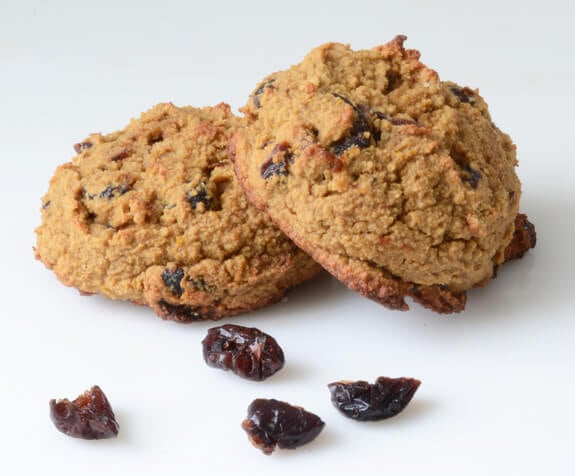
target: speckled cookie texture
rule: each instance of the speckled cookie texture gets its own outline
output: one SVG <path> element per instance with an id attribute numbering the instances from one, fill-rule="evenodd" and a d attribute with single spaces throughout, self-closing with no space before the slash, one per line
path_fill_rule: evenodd
<path id="1" fill-rule="evenodd" d="M 52 270 L 63 283 L 88 294 L 97 293 L 110 298 L 130 301 L 150 306 L 160 317 L 181 321 L 219 318 L 255 309 L 279 299 L 287 289 L 319 272 L 319 266 L 275 227 L 266 215 L 248 203 L 235 178 L 226 150 L 229 134 L 241 124 L 225 104 L 205 108 L 179 107 L 166 103 L 157 105 L 120 131 L 108 135 L 94 134 L 75 146 L 78 155 L 55 171 L 42 207 L 42 224 L 37 229 L 36 257 Z"/>
<path id="2" fill-rule="evenodd" d="M 495 126 L 479 91 L 441 80 L 436 72 L 421 63 L 419 51 L 404 48 L 405 36 L 399 36 L 387 44 L 368 50 L 353 51 L 349 46 L 330 42 L 313 50 L 300 63 L 287 70 L 271 74 L 257 86 L 243 110 L 248 125 L 237 130 L 229 144 L 237 175 L 251 202 L 268 213 L 277 225 L 323 266 L 351 288 L 393 309 L 407 310 L 406 296 L 439 313 L 459 312 L 465 306 L 467 289 L 486 283 L 505 258 L 504 252 L 514 232 L 521 190 L 515 168 L 517 164 L 515 148 L 509 137 Z"/>

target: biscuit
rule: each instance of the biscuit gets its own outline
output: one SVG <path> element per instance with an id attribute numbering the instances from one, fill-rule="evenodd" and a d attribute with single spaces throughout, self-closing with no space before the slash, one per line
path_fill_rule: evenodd
<path id="1" fill-rule="evenodd" d="M 229 133 L 242 124 L 225 104 L 205 108 L 179 107 L 168 103 L 157 105 L 120 131 L 108 135 L 94 134 L 75 146 L 78 156 L 57 168 L 42 205 L 42 224 L 36 229 L 37 239 L 35 254 L 66 285 L 75 287 L 85 294 L 97 293 L 112 299 L 126 300 L 149 306 L 162 318 L 180 321 L 221 318 L 258 308 L 281 298 L 287 289 L 311 277 L 319 271 L 319 266 L 275 227 L 267 216 L 248 203 L 236 180 L 226 152 Z"/>
<path id="2" fill-rule="evenodd" d="M 405 36 L 398 36 L 387 44 L 368 50 L 353 51 L 349 46 L 330 42 L 311 51 L 301 63 L 266 77 L 256 88 L 243 109 L 248 124 L 234 133 L 229 148 L 238 178 L 251 202 L 266 212 L 290 238 L 348 287 L 393 309 L 407 310 L 406 296 L 439 313 L 460 312 L 465 306 L 467 289 L 487 283 L 504 259 L 504 252 L 513 235 L 521 191 L 516 171 L 516 149 L 510 138 L 493 124 L 485 102 L 476 90 L 440 80 L 437 73 L 420 62 L 418 51 L 404 48 Z"/>

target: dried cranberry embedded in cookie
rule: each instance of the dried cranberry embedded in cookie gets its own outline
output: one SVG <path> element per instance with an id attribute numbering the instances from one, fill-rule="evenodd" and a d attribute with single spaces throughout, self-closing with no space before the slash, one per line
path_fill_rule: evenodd
<path id="1" fill-rule="evenodd" d="M 275 80 L 276 79 L 272 78 L 262 84 L 254 91 L 253 96 L 253 101 L 254 105 L 257 109 L 261 108 L 260 96 L 262 95 L 266 88 L 274 89 L 274 84 Z"/>
<path id="2" fill-rule="evenodd" d="M 282 368 L 285 360 L 283 351 L 274 338 L 256 328 L 251 328 L 230 324 L 209 329 L 207 335 L 202 342 L 204 360 L 210 366 L 224 370 L 230 370 L 237 375 L 250 380 L 261 381 L 271 376 Z"/>
<path id="3" fill-rule="evenodd" d="M 275 449 L 276 445 L 283 449 L 294 449 L 310 442 L 317 437 L 326 425 L 318 416 L 299 407 L 273 399 L 255 399 L 248 408 L 247 417 L 242 423 L 242 427 L 247 433 L 251 443 L 265 454 L 270 455 Z"/>
<path id="4" fill-rule="evenodd" d="M 89 142 L 90 141 L 87 141 L 83 142 L 74 144 L 73 148 L 77 154 L 80 154 L 81 152 L 90 148 L 93 146 L 93 143 Z"/>
<path id="5" fill-rule="evenodd" d="M 455 86 L 451 86 L 450 90 L 462 103 L 466 103 L 475 104 L 475 92 L 471 89 L 467 87 L 460 88 Z"/>
<path id="6" fill-rule="evenodd" d="M 335 142 L 331 146 L 331 152 L 337 156 L 341 156 L 344 152 L 353 147 L 366 148 L 372 144 L 373 130 L 371 122 L 361 108 L 348 99 L 341 95 L 336 93 L 331 94 L 343 101 L 352 107 L 356 114 L 356 119 L 352 126 L 350 133 L 346 136 Z"/>
<path id="7" fill-rule="evenodd" d="M 54 424 L 58 430 L 70 436 L 85 439 L 103 439 L 117 436 L 119 430 L 119 426 L 115 419 L 115 416 L 109 403 L 105 395 L 99 386 L 93 386 L 90 390 L 85 392 L 74 400 L 70 402 L 68 399 L 50 400 L 50 416 Z"/>
<path id="8" fill-rule="evenodd" d="M 181 286 L 181 282 L 184 277 L 184 272 L 182 268 L 177 268 L 174 270 L 167 269 L 163 271 L 161 276 L 164 283 L 171 291 L 175 295 L 179 296 L 183 293 L 183 289 Z"/>
<path id="9" fill-rule="evenodd" d="M 413 378 L 399 378 L 379 377 L 374 384 L 363 381 L 342 381 L 330 383 L 328 387 L 331 394 L 331 400 L 335 407 L 347 417 L 360 421 L 371 421 L 384 419 L 392 417 L 401 412 L 411 400 L 421 382 Z"/>
<path id="10" fill-rule="evenodd" d="M 294 160 L 294 155 L 289 144 L 285 141 L 280 143 L 276 144 L 269 155 L 260 167 L 260 176 L 266 180 L 274 176 L 287 176 L 289 173 L 289 166 Z"/>
<path id="11" fill-rule="evenodd" d="M 205 184 L 206 183 L 202 182 L 196 186 L 194 192 L 186 192 L 186 200 L 195 211 L 199 204 L 203 204 L 205 209 L 206 210 L 210 210 L 213 203 L 205 188 Z"/>

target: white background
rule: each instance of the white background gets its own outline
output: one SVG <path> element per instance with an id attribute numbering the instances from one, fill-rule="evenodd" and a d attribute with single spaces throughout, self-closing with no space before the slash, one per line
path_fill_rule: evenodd
<path id="1" fill-rule="evenodd" d="M 574 3 L 555 1 L 492 2 L 488 1 L 285 1 L 52 1 L 0 0 L 0 156 L 1 170 L 0 475 L 126 475 L 256 474 L 515 475 L 571 475 L 575 433 L 574 214 L 575 149 L 573 128 L 575 60 Z M 92 132 L 116 130 L 159 101 L 202 106 L 226 101 L 237 111 L 264 75 L 299 62 L 308 50 L 327 41 L 349 43 L 357 50 L 386 42 L 400 32 L 409 36 L 406 47 L 420 49 L 423 61 L 438 71 L 442 78 L 480 89 L 498 126 L 511 135 L 517 145 L 523 191 L 522 207 L 538 228 L 538 247 L 523 259 L 505 266 L 488 287 L 470 292 L 467 309 L 458 316 L 439 316 L 415 306 L 408 313 L 392 312 L 360 297 L 325 274 L 290 293 L 287 302 L 227 321 L 256 326 L 276 337 L 287 355 L 286 368 L 266 382 L 252 383 L 204 365 L 200 341 L 212 323 L 185 325 L 161 321 L 147 308 L 81 295 L 64 286 L 33 257 L 34 229 L 39 223 L 40 200 L 57 165 L 73 157 L 72 145 Z M 326 429 L 313 443 L 294 451 L 278 451 L 268 458 L 250 445 L 240 425 L 249 403 L 256 397 L 273 397 L 303 406 L 324 418 Z M 331 405 L 326 384 L 336 379 L 375 379 L 378 375 L 418 377 L 423 383 L 409 407 L 397 418 L 365 425 L 343 418 Z M 74 397 L 95 383 L 106 391 L 122 428 L 115 440 L 85 441 L 68 438 L 55 430 L 47 415 L 49 398 Z"/>

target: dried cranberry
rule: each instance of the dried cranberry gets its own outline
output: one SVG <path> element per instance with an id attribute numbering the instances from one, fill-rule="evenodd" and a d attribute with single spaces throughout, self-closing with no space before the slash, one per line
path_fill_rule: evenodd
<path id="1" fill-rule="evenodd" d="M 397 378 L 379 377 L 373 385 L 365 381 L 358 381 L 352 382 L 344 381 L 334 382 L 328 385 L 331 395 L 331 400 L 335 407 L 347 416 L 360 421 L 379 420 L 394 416 L 401 412 L 411 400 L 421 382 L 412 378 Z"/>
<path id="2" fill-rule="evenodd" d="M 49 403 L 50 407 L 50 417 L 58 430 L 70 436 L 85 439 L 103 439 L 117 436 L 119 430 L 119 426 L 115 419 L 112 409 L 105 395 L 99 386 L 93 386 L 90 390 L 85 392 L 81 395 L 71 402 L 67 399 L 56 400 L 52 399 Z"/>
<path id="3" fill-rule="evenodd" d="M 248 408 L 247 417 L 242 423 L 242 427 L 246 432 L 252 444 L 266 455 L 270 455 L 274 450 L 276 446 L 283 449 L 294 449 L 315 439 L 323 429 L 325 424 L 318 416 L 299 407 L 273 399 L 255 399 Z"/>
<path id="4" fill-rule="evenodd" d="M 253 101 L 254 105 L 257 109 L 261 108 L 260 96 L 262 95 L 266 88 L 269 88 L 274 89 L 273 83 L 275 82 L 275 78 L 272 78 L 267 81 L 263 83 L 254 91 L 253 96 Z"/>
<path id="5" fill-rule="evenodd" d="M 267 180 L 275 175 L 280 175 L 287 176 L 289 166 L 294 160 L 294 156 L 289 144 L 286 142 L 282 142 L 275 145 L 273 149 L 260 168 L 260 173 L 261 177 Z"/>
<path id="6" fill-rule="evenodd" d="M 99 198 L 111 200 L 113 198 L 117 195 L 122 195 L 126 193 L 126 192 L 130 190 L 130 186 L 124 184 L 116 186 L 110 184 L 99 194 Z"/>
<path id="7" fill-rule="evenodd" d="M 467 87 L 460 88 L 455 86 L 451 86 L 450 90 L 461 102 L 466 103 L 475 104 L 475 95 L 474 91 Z"/>
<path id="8" fill-rule="evenodd" d="M 336 93 L 331 93 L 336 97 L 340 99 L 352 107 L 356 114 L 356 119 L 349 134 L 335 142 L 331 146 L 331 150 L 334 155 L 340 156 L 347 150 L 353 147 L 366 148 L 371 145 L 373 133 L 371 123 L 366 115 L 361 108 L 348 99 L 341 95 Z"/>
<path id="9" fill-rule="evenodd" d="M 203 204 L 205 210 L 210 210 L 212 207 L 212 200 L 209 196 L 205 188 L 205 182 L 200 182 L 195 188 L 194 192 L 186 192 L 186 200 L 195 211 L 199 204 Z"/>
<path id="10" fill-rule="evenodd" d="M 73 146 L 76 153 L 79 154 L 83 151 L 92 147 L 94 145 L 90 142 L 88 141 L 84 141 L 86 142 L 77 143 Z"/>
<path id="11" fill-rule="evenodd" d="M 474 189 L 476 189 L 482 176 L 481 173 L 474 169 L 468 164 L 463 164 L 465 165 L 461 165 L 461 177 L 462 181 L 467 183 Z"/>
<path id="12" fill-rule="evenodd" d="M 207 335 L 202 342 L 204 359 L 209 366 L 231 371 L 241 377 L 252 380 L 261 381 L 271 376 L 283 367 L 285 359 L 283 351 L 274 338 L 256 328 L 251 328 L 230 324 L 220 326 L 209 329 Z"/>
<path id="13" fill-rule="evenodd" d="M 183 293 L 183 289 L 181 286 L 181 282 L 184 277 L 184 270 L 180 268 L 177 268 L 174 270 L 167 269 L 163 271 L 161 276 L 164 283 L 171 291 L 175 295 L 179 296 Z"/>

